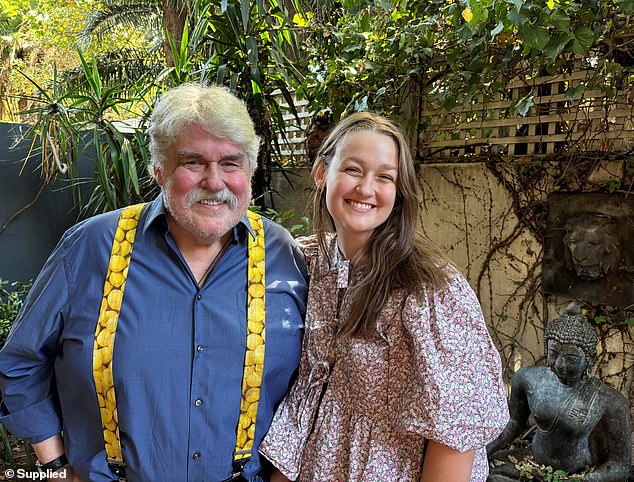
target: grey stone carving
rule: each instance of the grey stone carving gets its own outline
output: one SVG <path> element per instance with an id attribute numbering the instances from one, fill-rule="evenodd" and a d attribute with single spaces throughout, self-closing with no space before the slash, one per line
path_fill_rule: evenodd
<path id="1" fill-rule="evenodd" d="M 614 270 L 618 262 L 620 247 L 617 224 L 608 216 L 594 213 L 584 213 L 570 217 L 566 222 L 564 230 L 563 242 L 565 247 L 564 254 L 565 263 L 567 269 L 574 272 L 579 278 L 589 281 L 598 279 L 605 276 Z"/>
<path id="2" fill-rule="evenodd" d="M 549 196 L 548 205 L 547 228 L 544 234 L 544 249 L 542 287 L 545 293 L 584 300 L 624 308 L 634 304 L 634 216 L 634 196 L 610 195 L 598 193 L 553 193 Z"/>
<path id="3" fill-rule="evenodd" d="M 580 312 L 578 305 L 570 305 L 564 315 L 550 322 L 544 336 L 547 366 L 535 366 L 522 368 L 513 376 L 510 403 L 511 419 L 502 434 L 487 447 L 490 459 L 505 462 L 491 469 L 487 482 L 506 482 L 520 480 L 520 472 L 516 466 L 517 461 L 533 461 L 536 465 L 547 466 L 573 474 L 585 472 L 585 480 L 593 482 L 626 482 L 629 476 L 631 451 L 629 409 L 627 400 L 623 395 L 591 375 L 596 356 L 597 335 L 592 326 Z M 509 446 L 525 429 L 530 415 L 536 426 L 531 444 L 527 447 L 508 450 Z"/>

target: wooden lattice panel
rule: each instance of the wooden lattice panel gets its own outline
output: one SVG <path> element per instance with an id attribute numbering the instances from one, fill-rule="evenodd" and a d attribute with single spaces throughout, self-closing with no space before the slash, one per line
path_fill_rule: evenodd
<path id="1" fill-rule="evenodd" d="M 283 116 L 286 124 L 285 137 L 278 133 L 277 140 L 281 148 L 282 163 L 300 163 L 305 162 L 306 157 L 305 136 L 306 129 L 310 122 L 310 114 L 308 111 L 308 101 L 294 99 L 294 104 L 299 121 L 290 110 L 288 105 L 280 94 L 279 99 L 281 109 L 286 112 Z"/>
<path id="2" fill-rule="evenodd" d="M 552 154 L 566 150 L 587 151 L 627 151 L 634 148 L 634 86 L 630 85 L 610 95 L 598 88 L 586 88 L 578 99 L 569 100 L 565 93 L 588 83 L 592 73 L 587 71 L 579 71 L 571 74 L 512 81 L 504 95 L 498 95 L 496 100 L 484 101 L 465 107 L 456 108 L 449 112 L 438 106 L 428 105 L 423 117 L 427 124 L 426 137 L 421 148 L 424 157 L 458 157 L 483 154 L 488 152 L 511 156 L 530 156 Z M 528 95 L 532 95 L 534 104 L 524 118 L 512 111 L 512 103 Z"/>

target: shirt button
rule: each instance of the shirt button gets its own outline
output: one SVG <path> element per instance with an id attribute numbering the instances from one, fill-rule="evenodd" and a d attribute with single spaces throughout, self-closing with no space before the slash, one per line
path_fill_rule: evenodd
<path id="1" fill-rule="evenodd" d="M 202 405 L 203 401 L 201 399 L 197 399 L 196 401 L 195 399 L 195 406 L 200 407 Z"/>
<path id="2" fill-rule="evenodd" d="M 198 352 L 202 352 L 204 349 L 204 348 L 202 345 L 198 345 L 196 348 L 196 349 Z"/>
<path id="3" fill-rule="evenodd" d="M 198 452 L 194 452 L 192 456 L 192 457 L 194 460 L 198 460 L 201 456 L 202 455 Z"/>
<path id="4" fill-rule="evenodd" d="M 196 298 L 198 299 L 196 300 L 200 300 L 202 299 L 202 295 L 200 294 L 198 294 Z"/>

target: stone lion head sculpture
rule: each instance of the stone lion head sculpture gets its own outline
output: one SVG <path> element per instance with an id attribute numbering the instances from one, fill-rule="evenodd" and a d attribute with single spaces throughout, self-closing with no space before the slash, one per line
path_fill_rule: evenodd
<path id="1" fill-rule="evenodd" d="M 620 246 L 618 232 L 616 223 L 608 216 L 596 213 L 582 213 L 569 218 L 565 224 L 563 241 L 564 247 L 564 258 L 567 269 L 573 272 L 582 279 L 592 281 L 603 277 L 615 269 L 619 259 Z"/>

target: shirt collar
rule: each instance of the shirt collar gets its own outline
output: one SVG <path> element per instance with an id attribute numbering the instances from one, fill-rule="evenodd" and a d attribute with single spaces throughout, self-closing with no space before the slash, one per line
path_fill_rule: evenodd
<path id="1" fill-rule="evenodd" d="M 165 227 L 167 227 L 167 217 L 163 199 L 163 195 L 161 192 L 155 200 L 150 203 L 143 228 L 143 232 L 145 233 L 149 227 L 160 219 L 163 220 Z M 234 239 L 239 239 L 239 230 L 246 229 L 249 234 L 255 239 L 255 233 L 247 216 L 245 213 L 237 224 L 233 229 L 233 235 Z"/>

